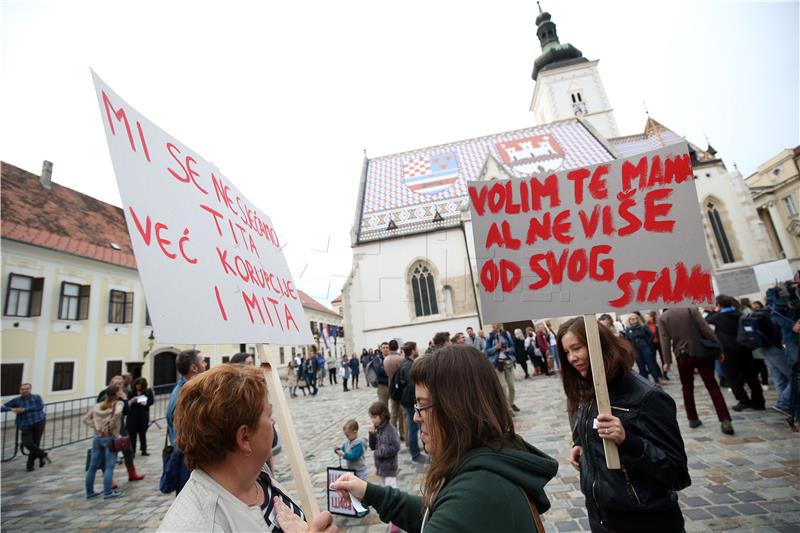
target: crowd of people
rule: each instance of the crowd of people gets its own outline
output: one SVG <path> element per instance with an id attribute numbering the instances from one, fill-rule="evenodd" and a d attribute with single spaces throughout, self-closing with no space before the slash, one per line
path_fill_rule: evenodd
<path id="1" fill-rule="evenodd" d="M 289 362 L 285 378 L 291 396 L 316 395 L 321 387 L 341 384 L 345 392 L 358 388 L 361 373 L 377 397 L 367 410 L 371 423 L 362 438 L 357 420 L 349 419 L 342 428 L 345 440 L 332 448 L 352 471 L 331 484 L 344 497 L 350 494 L 375 510 L 396 531 L 543 531 L 540 515 L 551 507 L 545 490 L 559 463 L 524 440 L 515 430 L 515 382 L 538 376 L 561 376 L 573 442 L 568 460 L 578 471 L 592 531 L 682 531 L 684 521 L 676 493 L 691 484 L 675 400 L 667 392 L 673 363 L 677 367 L 689 428 L 702 426 L 694 401 L 694 375 L 699 375 L 710 395 L 723 433 L 735 433 L 722 390 L 728 386 L 736 399 L 733 411 L 767 409 L 764 391 L 772 385 L 778 396 L 772 408 L 784 415 L 800 415 L 796 385 L 800 327 L 797 283 L 768 291 L 765 304 L 718 294 L 714 308 L 679 308 L 598 318 L 601 351 L 612 413 L 600 413 L 595 396 L 586 326 L 582 316 L 564 321 L 556 331 L 548 320 L 513 332 L 496 323 L 485 331 L 467 327 L 464 333 L 438 332 L 421 353 L 415 342 L 393 339 L 339 360 L 310 346 L 308 353 Z M 168 449 L 175 466 L 169 486 L 177 497 L 161 524 L 161 531 L 219 530 L 224 531 L 337 531 L 329 512 L 309 518 L 274 477 L 271 458 L 274 441 L 274 424 L 266 383 L 251 354 L 235 354 L 228 363 L 208 371 L 197 349 L 180 352 L 175 363 L 180 376 L 166 410 Z M 87 463 L 86 498 L 123 496 L 112 479 L 120 451 L 132 482 L 143 478 L 133 466 L 137 443 L 142 455 L 148 455 L 146 436 L 153 396 L 145 379 L 115 376 L 83 419 L 96 433 Z M 28 469 L 49 460 L 38 441 L 45 422 L 40 399 L 24 384 L 20 395 L 2 407 L 15 412 L 29 450 Z M 398 457 L 404 447 L 425 470 L 419 495 L 397 490 Z M 604 441 L 616 443 L 620 457 L 620 470 L 606 468 Z M 367 456 L 370 450 L 378 483 L 368 482 Z M 103 493 L 93 490 L 97 470 L 103 470 Z"/>

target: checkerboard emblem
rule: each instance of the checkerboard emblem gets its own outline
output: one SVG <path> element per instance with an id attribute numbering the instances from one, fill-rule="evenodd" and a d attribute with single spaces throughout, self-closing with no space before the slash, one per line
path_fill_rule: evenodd
<path id="1" fill-rule="evenodd" d="M 562 167 L 565 153 L 552 134 L 544 134 L 498 143 L 496 146 L 505 164 L 518 175 L 525 176 L 547 172 L 554 172 Z"/>
<path id="2" fill-rule="evenodd" d="M 414 192 L 419 194 L 434 195 L 446 190 L 452 186 L 459 178 L 459 170 L 456 156 L 452 151 L 435 155 L 419 157 L 405 161 L 403 165 L 403 176 L 405 185 Z"/>

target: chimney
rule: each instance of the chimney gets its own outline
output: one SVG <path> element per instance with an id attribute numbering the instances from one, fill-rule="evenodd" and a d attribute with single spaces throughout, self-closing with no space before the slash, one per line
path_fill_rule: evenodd
<path id="1" fill-rule="evenodd" d="M 53 164 L 52 162 L 45 160 L 43 163 L 40 179 L 40 184 L 45 188 L 49 190 L 52 188 L 52 183 L 51 183 Z"/>

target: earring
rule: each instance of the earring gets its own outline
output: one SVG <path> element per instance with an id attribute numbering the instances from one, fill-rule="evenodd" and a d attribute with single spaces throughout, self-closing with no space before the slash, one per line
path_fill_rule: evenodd
<path id="1" fill-rule="evenodd" d="M 250 452 L 245 454 L 245 457 L 250 457 L 252 454 L 252 449 Z"/>

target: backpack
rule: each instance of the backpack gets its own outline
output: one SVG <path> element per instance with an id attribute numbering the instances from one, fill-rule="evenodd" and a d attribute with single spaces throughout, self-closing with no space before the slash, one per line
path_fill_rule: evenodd
<path id="1" fill-rule="evenodd" d="M 756 349 L 771 346 L 780 346 L 780 334 L 766 315 L 761 312 L 755 312 L 748 315 L 742 315 L 739 319 L 736 338 L 737 343 L 749 349 Z"/>
<path id="2" fill-rule="evenodd" d="M 365 378 L 369 386 L 377 388 L 378 384 L 378 376 L 377 371 L 374 365 L 375 359 L 374 359 L 368 363 L 365 370 Z"/>
<path id="3" fill-rule="evenodd" d="M 389 386 L 389 394 L 391 399 L 400 403 L 406 384 L 403 382 L 401 374 L 402 374 L 400 367 L 393 375 L 390 381 Z"/>

